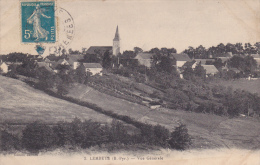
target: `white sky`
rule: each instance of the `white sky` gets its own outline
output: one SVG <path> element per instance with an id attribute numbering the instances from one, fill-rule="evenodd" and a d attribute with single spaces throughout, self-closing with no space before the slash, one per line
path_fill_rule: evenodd
<path id="1" fill-rule="evenodd" d="M 149 50 L 154 47 L 162 48 L 160 47 L 176 48 L 179 53 L 189 46 L 195 47 L 202 45 L 207 47 L 224 43 L 249 42 L 254 43 L 260 40 L 260 0 L 187 0 L 170 0 L 158 1 L 160 0 L 134 1 L 127 0 L 123 1 L 110 0 L 104 1 L 93 1 L 62 0 L 58 0 L 58 6 L 64 8 L 70 13 L 74 20 L 75 26 L 75 36 L 70 46 L 73 50 L 77 49 L 81 51 L 81 47 L 98 46 L 112 46 L 112 41 L 118 24 L 121 41 L 121 50 L 131 50 L 136 46 L 143 48 L 145 50 Z M 0 0 L 0 54 L 16 51 L 16 52 L 35 53 L 34 45 L 27 45 L 21 44 L 20 23 L 20 4 L 19 0 Z"/>

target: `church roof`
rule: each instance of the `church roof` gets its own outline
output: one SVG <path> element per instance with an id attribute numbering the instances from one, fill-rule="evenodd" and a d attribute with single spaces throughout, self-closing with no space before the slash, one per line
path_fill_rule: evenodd
<path id="1" fill-rule="evenodd" d="M 115 35 L 115 39 L 114 37 L 113 41 L 119 41 L 120 39 L 119 35 L 118 26 L 117 27 Z"/>
<path id="2" fill-rule="evenodd" d="M 112 51 L 112 46 L 93 46 L 89 47 L 89 48 L 86 53 L 89 54 L 96 54 L 100 52 L 103 54 L 104 52 L 108 50 L 108 51 Z"/>

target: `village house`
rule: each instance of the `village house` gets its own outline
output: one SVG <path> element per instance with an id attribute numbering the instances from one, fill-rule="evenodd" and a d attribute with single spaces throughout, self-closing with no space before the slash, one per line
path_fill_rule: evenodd
<path id="1" fill-rule="evenodd" d="M 98 74 L 102 76 L 102 69 L 103 69 L 100 63 L 83 63 L 84 68 L 85 66 L 85 71 L 88 72 L 92 73 L 92 75 L 94 75 Z"/>
<path id="2" fill-rule="evenodd" d="M 141 52 L 139 53 L 138 53 L 134 59 L 137 59 L 140 65 L 143 65 L 149 68 L 151 67 L 152 58 L 154 54 L 153 53 Z"/>
<path id="3" fill-rule="evenodd" d="M 221 59 L 222 63 L 222 64 L 226 64 L 228 60 L 232 57 L 233 57 L 233 56 L 232 52 L 228 52 L 226 53 L 217 55 L 217 59 Z"/>
<path id="4" fill-rule="evenodd" d="M 190 62 L 192 61 L 187 54 L 183 53 L 178 54 L 176 53 L 172 53 L 170 56 L 171 59 L 173 59 L 173 64 L 176 68 L 177 69 L 183 66 L 186 62 Z"/>
<path id="5" fill-rule="evenodd" d="M 214 75 L 218 73 L 219 72 L 217 68 L 213 65 L 201 65 L 206 71 L 206 75 Z"/>
<path id="6" fill-rule="evenodd" d="M 66 60 L 67 60 L 67 61 L 71 67 L 71 68 L 75 70 L 76 69 L 78 68 L 80 64 L 79 60 L 85 59 L 84 58 L 84 56 L 82 55 L 69 55 Z"/>
<path id="7" fill-rule="evenodd" d="M 260 66 L 260 54 L 251 54 L 251 55 L 254 59 L 255 61 L 256 59 L 257 65 L 258 66 Z"/>
<path id="8" fill-rule="evenodd" d="M 43 62 L 37 62 L 39 68 L 43 67 L 50 72 L 55 72 L 55 69 L 51 67 L 49 63 Z"/>
<path id="9" fill-rule="evenodd" d="M 8 71 L 8 65 L 4 62 L 1 61 L 0 64 L 0 69 L 2 73 L 7 73 Z"/>
<path id="10" fill-rule="evenodd" d="M 198 64 L 200 63 L 202 65 L 212 65 L 215 61 L 215 59 L 194 59 L 195 63 Z"/>

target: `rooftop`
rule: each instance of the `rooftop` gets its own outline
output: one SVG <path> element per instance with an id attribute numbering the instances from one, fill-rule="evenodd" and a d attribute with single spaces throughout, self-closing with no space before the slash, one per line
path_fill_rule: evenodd
<path id="1" fill-rule="evenodd" d="M 218 72 L 217 68 L 213 65 L 200 65 L 206 70 L 206 74 L 214 74 Z"/>
<path id="2" fill-rule="evenodd" d="M 173 58 L 177 61 L 189 61 L 190 63 L 191 60 L 187 54 L 183 53 L 178 54 L 176 53 L 171 53 L 171 58 Z"/>
<path id="3" fill-rule="evenodd" d="M 102 68 L 101 64 L 99 63 L 83 63 L 84 67 L 87 68 Z"/>
<path id="4" fill-rule="evenodd" d="M 99 53 L 99 52 L 103 54 L 105 51 L 111 51 L 112 53 L 112 46 L 93 46 L 89 47 L 89 48 L 86 53 L 89 54 L 95 54 Z"/>
<path id="5" fill-rule="evenodd" d="M 141 52 L 140 53 L 139 52 L 135 58 L 136 59 L 140 58 L 145 59 L 151 59 L 152 58 L 154 54 L 153 53 Z"/>

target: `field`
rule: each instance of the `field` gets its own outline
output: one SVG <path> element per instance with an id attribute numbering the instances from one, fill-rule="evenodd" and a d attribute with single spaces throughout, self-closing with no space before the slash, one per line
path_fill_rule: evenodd
<path id="1" fill-rule="evenodd" d="M 233 88 L 234 89 L 239 89 L 247 91 L 253 93 L 258 93 L 259 96 L 260 94 L 260 79 L 255 80 L 239 79 L 237 80 L 231 80 L 227 81 L 223 80 L 217 80 L 212 83 L 212 84 L 226 86 L 224 87 L 229 87 L 229 86 Z"/>
<path id="2" fill-rule="evenodd" d="M 111 122 L 112 118 L 106 116 L 98 113 L 88 108 L 73 104 L 63 100 L 52 97 L 38 90 L 33 89 L 23 82 L 13 79 L 1 76 L 0 77 L 0 123 L 6 122 L 17 123 L 25 123 L 32 122 L 36 120 L 43 121 L 47 123 L 54 123 L 58 121 L 70 121 L 76 117 L 83 119 L 89 120 L 98 121 L 102 123 L 107 122 Z"/>
<path id="3" fill-rule="evenodd" d="M 251 118 L 230 118 L 207 114 L 195 113 L 187 112 L 180 110 L 163 109 L 157 110 L 151 110 L 150 108 L 137 104 L 129 102 L 125 100 L 119 99 L 97 91 L 89 87 L 83 85 L 79 85 L 70 90 L 69 96 L 96 104 L 106 110 L 112 111 L 118 114 L 123 115 L 127 115 L 139 121 L 146 123 L 154 124 L 159 124 L 164 126 L 171 130 L 173 130 L 179 123 L 183 123 L 187 125 L 189 132 L 193 137 L 193 148 L 214 148 L 223 147 L 230 148 L 234 147 L 243 148 L 260 148 L 260 124 L 259 120 Z"/>
<path id="4" fill-rule="evenodd" d="M 207 114 L 186 112 L 181 110 L 163 109 L 153 110 L 147 107 L 114 97 L 97 91 L 84 85 L 78 85 L 69 90 L 69 96 L 85 101 L 96 104 L 100 107 L 107 111 L 111 111 L 121 115 L 126 115 L 139 121 L 156 125 L 157 124 L 163 125 L 170 130 L 172 130 L 181 123 L 187 124 L 187 126 L 193 142 L 192 148 L 200 149 L 213 148 L 235 148 L 258 149 L 260 148 L 260 123 L 258 119 L 249 117 L 239 118 L 230 118 Z M 53 123 L 59 121 L 69 121 L 76 117 L 83 119 L 89 119 L 103 123 L 107 122 L 111 122 L 112 118 L 106 116 L 98 113 L 88 108 L 77 105 L 48 95 L 38 90 L 32 88 L 18 80 L 0 76 L 0 122 L 25 123 L 40 120 L 49 123 Z"/>

